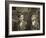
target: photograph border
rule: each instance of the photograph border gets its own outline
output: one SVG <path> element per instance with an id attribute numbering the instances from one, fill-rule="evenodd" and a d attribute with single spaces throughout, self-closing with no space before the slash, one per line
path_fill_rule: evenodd
<path id="1" fill-rule="evenodd" d="M 5 37 L 18 37 L 29 36 L 36 36 L 45 35 L 45 3 L 39 2 L 30 2 L 18 1 L 5 1 Z M 16 3 L 26 4 L 30 4 L 39 5 L 43 5 L 43 33 L 32 34 L 28 34 L 16 35 L 9 35 L 8 36 L 9 32 L 8 28 L 9 30 L 8 26 L 9 28 L 8 24 L 9 26 L 9 20 L 8 22 L 9 18 L 9 4 L 11 3 L 15 4 Z"/>

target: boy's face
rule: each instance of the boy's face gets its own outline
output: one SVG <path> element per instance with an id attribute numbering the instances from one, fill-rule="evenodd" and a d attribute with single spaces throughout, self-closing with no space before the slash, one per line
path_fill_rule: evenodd
<path id="1" fill-rule="evenodd" d="M 36 15 L 32 15 L 32 24 L 33 26 L 37 24 L 37 16 Z"/>
<path id="2" fill-rule="evenodd" d="M 22 14 L 20 17 L 20 21 L 21 21 L 25 18 L 24 17 Z"/>

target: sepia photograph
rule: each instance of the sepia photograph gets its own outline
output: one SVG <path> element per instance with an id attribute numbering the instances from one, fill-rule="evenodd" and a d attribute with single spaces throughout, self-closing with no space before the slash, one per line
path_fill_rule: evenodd
<path id="1" fill-rule="evenodd" d="M 23 7 L 12 7 L 12 31 L 18 31 L 31 30 L 40 30 L 40 8 L 35 8 Z"/>
<path id="2" fill-rule="evenodd" d="M 40 35 L 44 35 L 45 32 L 43 31 L 45 31 L 44 26 L 44 12 L 43 14 L 44 10 L 44 3 L 40 3 L 30 2 L 15 2 L 11 1 L 13 2 L 6 2 L 6 10 L 7 8 L 6 13 L 6 33 L 7 31 L 6 36 L 10 36 L 11 38 L 11 36 L 15 37 L 18 36 L 16 37 L 21 36 L 33 36 Z"/>

